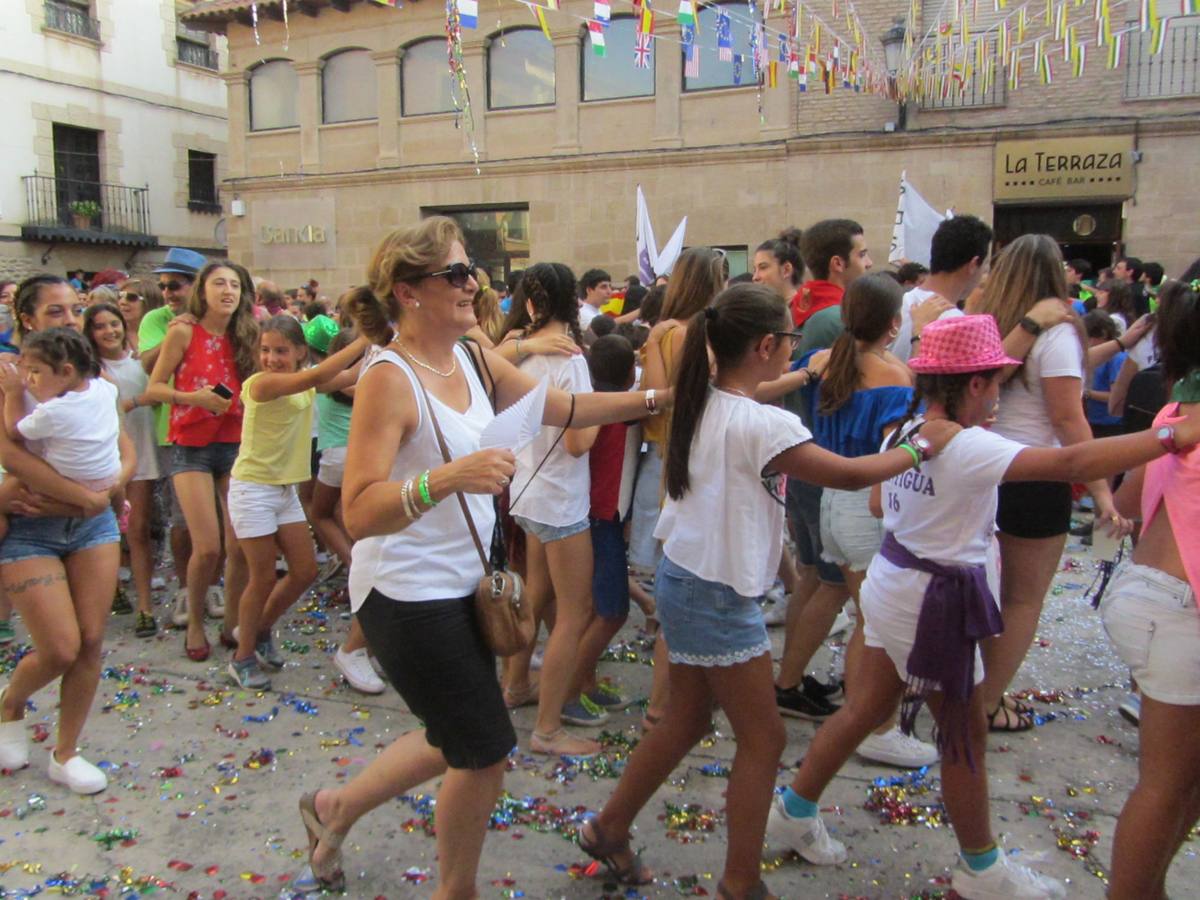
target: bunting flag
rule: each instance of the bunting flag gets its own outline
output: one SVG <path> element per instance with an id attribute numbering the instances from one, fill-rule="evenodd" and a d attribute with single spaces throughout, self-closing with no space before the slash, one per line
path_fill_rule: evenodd
<path id="1" fill-rule="evenodd" d="M 1066 0 L 1060 0 L 1058 8 L 1056 12 L 1054 27 L 1054 36 L 1055 40 L 1062 41 L 1066 40 L 1067 24 L 1067 11 Z"/>
<path id="2" fill-rule="evenodd" d="M 551 33 L 545 16 L 545 12 L 543 7 L 539 5 L 533 5 L 533 9 L 537 20 L 540 27 L 547 40 L 552 40 Z"/>
<path id="3" fill-rule="evenodd" d="M 556 10 L 556 11 L 560 9 L 560 0 L 546 0 L 547 9 Z"/>
<path id="4" fill-rule="evenodd" d="M 611 6 L 609 0 L 594 0 L 594 19 L 604 27 L 607 27 L 611 20 Z"/>
<path id="5" fill-rule="evenodd" d="M 1157 21 L 1157 26 L 1152 30 L 1150 51 L 1152 55 L 1158 55 L 1161 51 L 1165 43 L 1166 35 L 1168 26 L 1171 20 L 1168 18 L 1163 18 Z"/>
<path id="6" fill-rule="evenodd" d="M 642 7 L 642 14 L 638 28 L 639 32 L 648 35 L 653 35 L 654 31 L 654 14 L 649 0 L 643 0 Z"/>
<path id="7" fill-rule="evenodd" d="M 1108 56 L 1107 63 L 1109 69 L 1115 69 L 1119 67 L 1121 63 L 1125 34 L 1119 33 L 1113 35 L 1108 45 Z"/>
<path id="8" fill-rule="evenodd" d="M 1026 31 L 1028 27 L 1028 19 L 1026 6 L 1022 6 L 1018 11 L 1017 24 L 1017 34 L 1016 41 L 1018 45 L 1024 43 Z"/>
<path id="9" fill-rule="evenodd" d="M 800 64 L 797 77 L 798 83 L 798 89 L 802 92 L 807 92 L 807 83 L 808 75 L 812 61 L 815 57 L 811 45 L 807 45 L 805 49 L 804 58 Z"/>
<path id="10" fill-rule="evenodd" d="M 732 58 L 733 66 L 733 77 L 735 85 L 740 85 L 742 80 L 742 54 L 733 54 Z"/>
<path id="11" fill-rule="evenodd" d="M 700 49 L 698 45 L 693 43 L 690 48 L 689 52 L 685 54 L 685 65 L 684 74 L 686 78 L 699 79 L 701 74 L 700 65 Z"/>
<path id="12" fill-rule="evenodd" d="M 1065 35 L 1063 39 L 1063 56 L 1064 62 L 1071 62 L 1073 59 L 1073 51 L 1078 42 L 1076 33 L 1076 29 L 1073 25 L 1068 27 Z"/>
<path id="13" fill-rule="evenodd" d="M 457 0 L 457 4 L 460 26 L 464 28 L 475 29 L 478 24 L 478 4 L 477 0 Z"/>
<path id="14" fill-rule="evenodd" d="M 401 0 L 374 0 L 377 4 L 394 8 L 401 8 Z"/>
<path id="15" fill-rule="evenodd" d="M 776 88 L 778 85 L 778 77 L 777 73 L 778 65 L 777 61 L 771 60 L 767 67 L 767 83 L 770 88 Z"/>
<path id="16" fill-rule="evenodd" d="M 651 34 L 647 33 L 638 33 L 635 38 L 634 63 L 636 68 L 647 69 L 650 67 L 650 54 L 651 44 L 653 39 Z"/>
<path id="17" fill-rule="evenodd" d="M 606 46 L 604 32 L 604 25 L 602 22 L 593 20 L 588 23 L 589 35 L 591 43 L 595 56 L 600 57 L 606 57 Z"/>
<path id="18" fill-rule="evenodd" d="M 695 27 L 697 20 L 693 3 L 693 0 L 680 0 L 677 15 L 677 20 L 681 26 Z"/>
<path id="19" fill-rule="evenodd" d="M 1011 52 L 1008 68 L 1009 74 L 1009 89 L 1014 91 L 1018 89 L 1020 84 L 1021 68 L 1022 59 L 1020 50 L 1014 48 Z"/>
<path id="20" fill-rule="evenodd" d="M 1086 65 L 1086 47 L 1081 43 L 1074 45 L 1071 63 L 1072 62 L 1073 75 L 1077 78 L 1081 77 L 1084 73 Z"/>
<path id="21" fill-rule="evenodd" d="M 729 14 L 722 6 L 719 10 L 716 26 L 718 53 L 719 60 L 727 62 L 733 62 L 731 20 Z"/>

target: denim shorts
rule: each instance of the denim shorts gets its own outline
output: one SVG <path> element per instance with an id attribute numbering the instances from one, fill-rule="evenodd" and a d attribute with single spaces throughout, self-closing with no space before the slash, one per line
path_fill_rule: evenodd
<path id="1" fill-rule="evenodd" d="M 1200 706 L 1200 619 L 1195 594 L 1187 583 L 1154 568 L 1129 562 L 1114 577 L 1100 606 L 1104 627 L 1121 660 L 1129 667 L 1141 691 L 1153 700 L 1172 705 Z"/>
<path id="2" fill-rule="evenodd" d="M 607 619 L 625 619 L 629 614 L 630 602 L 627 559 L 623 522 L 592 518 L 590 522 L 594 566 L 592 585 L 593 609 L 597 616 Z"/>
<path id="3" fill-rule="evenodd" d="M 729 586 L 700 578 L 664 556 L 657 569 L 655 587 L 657 613 L 668 648 L 669 659 L 672 663 L 708 667 L 739 665 L 770 651 L 771 647 L 762 613 L 756 598 L 742 596 Z"/>
<path id="4" fill-rule="evenodd" d="M 843 585 L 845 580 L 838 566 L 822 558 L 822 549 L 820 527 L 821 487 L 788 477 L 786 493 L 786 512 L 791 525 L 796 547 L 797 560 L 801 566 L 815 567 L 820 581 L 832 585 Z"/>
<path id="5" fill-rule="evenodd" d="M 540 523 L 514 514 L 513 519 L 523 531 L 535 537 L 544 544 L 564 539 L 588 530 L 590 521 L 586 518 L 578 522 L 564 526 L 557 526 Z"/>
<path id="6" fill-rule="evenodd" d="M 9 530 L 0 547 L 0 565 L 36 558 L 51 558 L 64 559 L 77 552 L 101 545 L 120 542 L 120 535 L 115 516 L 111 509 L 88 518 L 66 517 L 38 517 L 10 516 Z"/>
<path id="7" fill-rule="evenodd" d="M 176 445 L 172 446 L 172 461 L 171 474 L 176 475 L 191 472 L 202 472 L 210 474 L 215 478 L 220 478 L 230 473 L 238 455 L 240 443 L 219 442 L 200 447 L 193 447 Z"/>
<path id="8" fill-rule="evenodd" d="M 879 551 L 883 538 L 882 520 L 874 517 L 869 510 L 870 488 L 853 491 L 824 488 L 821 495 L 820 518 L 821 558 L 855 572 L 865 572 L 875 554 Z"/>

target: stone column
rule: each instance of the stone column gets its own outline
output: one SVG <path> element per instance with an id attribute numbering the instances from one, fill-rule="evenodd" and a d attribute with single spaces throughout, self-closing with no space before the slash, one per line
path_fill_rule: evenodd
<path id="1" fill-rule="evenodd" d="M 246 172 L 246 161 L 245 142 L 249 127 L 249 75 L 243 70 L 227 71 L 221 75 L 227 86 L 228 119 L 227 168 L 228 177 L 233 178 L 244 176 Z"/>
<path id="2" fill-rule="evenodd" d="M 371 57 L 376 64 L 378 115 L 378 150 L 377 167 L 397 166 L 401 160 L 399 137 L 399 115 L 400 65 L 404 50 L 389 50 L 372 52 Z"/>
<path id="3" fill-rule="evenodd" d="M 475 143 L 481 160 L 486 159 L 487 145 L 487 132 L 486 115 L 488 107 L 487 86 L 485 73 L 487 50 L 491 43 L 490 39 L 485 38 L 477 42 L 463 43 L 463 58 L 467 83 L 473 112 Z M 464 114 L 462 126 L 465 157 L 471 159 L 470 136 Z"/>
<path id="4" fill-rule="evenodd" d="M 579 131 L 580 75 L 580 48 L 581 34 L 577 28 L 568 33 L 555 35 L 553 41 L 555 49 L 555 93 L 556 141 L 552 152 L 560 154 L 578 153 L 580 149 Z"/>
<path id="5" fill-rule="evenodd" d="M 297 111 L 300 130 L 300 172 L 305 173 L 317 173 L 320 169 L 320 153 L 318 127 L 321 118 L 320 101 L 320 77 L 322 61 L 309 61 L 294 64 L 298 82 L 297 97 Z"/>
<path id="6" fill-rule="evenodd" d="M 672 40 L 654 41 L 655 87 L 655 123 L 652 144 L 661 147 L 680 147 L 683 143 L 681 124 L 681 97 L 683 86 L 683 63 L 679 40 L 680 28 L 676 21 L 656 23 L 656 33 Z"/>

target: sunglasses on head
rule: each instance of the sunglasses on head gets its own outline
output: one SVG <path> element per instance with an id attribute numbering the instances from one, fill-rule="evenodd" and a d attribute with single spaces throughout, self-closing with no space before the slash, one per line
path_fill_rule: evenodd
<path id="1" fill-rule="evenodd" d="M 466 286 L 469 280 L 473 278 L 476 266 L 472 263 L 465 263 L 457 262 L 442 270 L 427 273 L 417 276 L 417 280 L 438 277 L 443 278 L 452 286 L 460 289 Z"/>

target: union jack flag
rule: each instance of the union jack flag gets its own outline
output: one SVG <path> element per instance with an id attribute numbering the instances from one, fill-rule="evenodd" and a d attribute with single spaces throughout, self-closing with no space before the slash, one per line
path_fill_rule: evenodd
<path id="1" fill-rule="evenodd" d="M 636 36 L 635 48 L 634 52 L 635 56 L 635 68 L 648 69 L 650 65 L 650 55 L 653 36 L 648 33 L 638 33 Z"/>
<path id="2" fill-rule="evenodd" d="M 722 61 L 733 61 L 731 20 L 729 14 L 722 8 L 719 13 L 716 25 L 718 48 L 718 58 Z"/>

